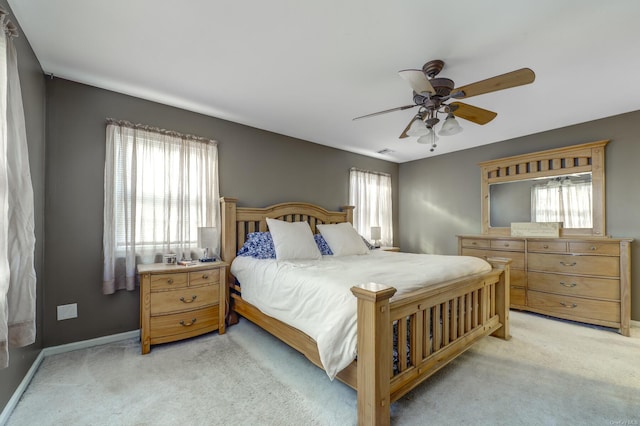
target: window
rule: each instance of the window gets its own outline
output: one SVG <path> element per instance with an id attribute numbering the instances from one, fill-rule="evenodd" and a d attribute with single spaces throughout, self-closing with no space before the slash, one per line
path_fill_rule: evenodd
<path id="1" fill-rule="evenodd" d="M 392 209 L 392 197 L 391 178 L 390 174 L 369 171 L 365 171 L 352 168 L 350 171 L 350 190 L 349 203 L 355 206 L 354 215 L 354 226 L 357 231 L 368 240 L 372 240 L 371 235 L 371 227 L 381 227 L 381 238 L 380 243 L 384 246 L 393 246 Z"/>
<path id="2" fill-rule="evenodd" d="M 103 289 L 106 294 L 122 288 L 133 289 L 135 285 L 135 263 L 149 263 L 161 261 L 163 253 L 176 253 L 179 259 L 199 256 L 197 244 L 198 227 L 219 227 L 219 200 L 217 154 L 217 145 L 214 141 L 129 123 L 110 120 L 107 125 L 107 139 L 105 169 L 104 264 Z M 219 254 L 219 241 L 211 248 L 214 254 Z"/>

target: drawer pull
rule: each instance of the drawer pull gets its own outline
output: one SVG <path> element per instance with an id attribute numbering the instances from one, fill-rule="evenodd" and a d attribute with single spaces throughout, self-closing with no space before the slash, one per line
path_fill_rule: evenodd
<path id="1" fill-rule="evenodd" d="M 509 247 L 509 243 L 504 243 L 504 247 Z"/>
<path id="2" fill-rule="evenodd" d="M 185 323 L 185 321 L 183 320 L 180 321 L 180 325 L 186 327 L 192 326 L 196 321 L 198 319 L 194 318 L 193 318 L 190 323 Z"/>
<path id="3" fill-rule="evenodd" d="M 577 284 L 575 283 L 570 283 L 568 284 L 562 281 L 561 280 L 560 284 L 565 287 L 571 288 L 576 287 Z"/>
<path id="4" fill-rule="evenodd" d="M 595 246 L 591 246 L 590 249 L 592 251 L 596 251 L 597 249 L 597 247 Z"/>
<path id="5" fill-rule="evenodd" d="M 197 295 L 193 295 L 191 299 L 192 300 L 187 300 L 183 297 L 180 298 L 180 302 L 181 301 L 184 303 L 191 303 L 195 301 L 197 297 Z"/>
<path id="6" fill-rule="evenodd" d="M 472 245 L 477 245 L 477 243 L 478 242 L 474 241 L 473 240 Z"/>
<path id="7" fill-rule="evenodd" d="M 175 281 L 171 278 L 170 277 L 167 281 L 168 284 L 173 284 L 174 282 Z"/>
<path id="8" fill-rule="evenodd" d="M 565 262 L 561 261 L 560 264 L 564 266 L 576 266 L 577 263 L 575 262 Z"/>
<path id="9" fill-rule="evenodd" d="M 564 302 L 560 302 L 560 306 L 561 305 L 564 307 L 572 308 L 576 308 L 577 306 L 578 305 L 574 303 L 568 304 Z"/>
<path id="10" fill-rule="evenodd" d="M 550 247 L 546 244 L 544 245 L 543 246 L 544 249 L 548 249 Z"/>
<path id="11" fill-rule="evenodd" d="M 207 274 L 205 274 L 201 277 L 204 279 L 209 279 L 209 275 Z"/>

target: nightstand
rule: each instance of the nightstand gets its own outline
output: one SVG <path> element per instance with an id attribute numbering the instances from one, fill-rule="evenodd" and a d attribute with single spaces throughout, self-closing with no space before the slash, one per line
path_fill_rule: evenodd
<path id="1" fill-rule="evenodd" d="M 225 316 L 227 303 L 226 278 L 227 263 L 216 260 L 216 262 L 199 263 L 190 266 L 157 264 L 138 265 L 138 272 L 140 276 L 140 321 L 142 354 L 149 353 L 151 345 L 176 341 L 218 330 L 221 335 L 225 333 Z"/>

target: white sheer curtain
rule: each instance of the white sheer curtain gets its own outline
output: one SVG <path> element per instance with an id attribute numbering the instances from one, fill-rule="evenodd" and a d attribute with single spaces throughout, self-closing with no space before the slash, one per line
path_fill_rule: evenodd
<path id="1" fill-rule="evenodd" d="M 551 181 L 547 183 L 533 186 L 531 192 L 532 222 L 563 222 L 563 228 L 592 228 L 592 182 L 584 180 L 573 180 L 566 178 Z"/>
<path id="2" fill-rule="evenodd" d="M 354 215 L 354 226 L 357 231 L 368 240 L 371 240 L 371 227 L 378 226 L 381 228 L 381 245 L 386 246 L 393 246 L 392 206 L 392 195 L 391 176 L 388 174 L 370 171 L 366 171 L 353 168 L 350 171 L 350 179 L 349 204 L 355 206 Z"/>
<path id="3" fill-rule="evenodd" d="M 183 258 L 199 257 L 202 253 L 197 252 L 197 237 L 198 227 L 220 227 L 217 142 L 210 140 L 121 121 L 108 120 L 106 132 L 105 198 L 103 248 L 104 254 L 103 293 L 109 294 L 121 289 L 134 290 L 137 263 L 162 262 L 162 254 L 176 253 L 179 260 Z M 213 254 L 219 255 L 219 232 L 216 245 L 210 248 Z"/>
<path id="4" fill-rule="evenodd" d="M 19 347 L 34 343 L 36 334 L 35 319 L 36 277 L 34 265 L 35 236 L 34 231 L 34 210 L 33 191 L 30 172 L 24 115 L 17 63 L 17 54 L 12 38 L 18 35 L 16 27 L 6 19 L 6 13 L 0 9 L 0 225 L 0 369 L 8 366 L 8 346 Z"/>

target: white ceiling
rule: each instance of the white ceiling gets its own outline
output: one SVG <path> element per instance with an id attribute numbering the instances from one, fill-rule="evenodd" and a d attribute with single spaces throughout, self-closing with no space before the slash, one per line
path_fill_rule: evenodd
<path id="1" fill-rule="evenodd" d="M 406 0 L 269 0 L 184 0 L 180 2 L 160 0 L 7 0 L 45 71 L 55 76 L 167 104 L 305 140 L 399 163 L 454 151 L 640 109 L 640 0 L 460 0 L 454 1 Z M 497 118 L 483 127 L 460 119 L 464 133 L 440 139 L 434 154 L 414 139 L 397 139 L 418 108 L 355 121 L 354 117 L 412 103 L 412 90 L 396 72 L 409 68 L 419 68 L 430 59 L 442 59 L 447 64 L 439 76 L 451 78 L 460 86 L 527 66 L 537 74 L 533 84 L 470 98 L 463 102 L 499 113 Z M 385 148 L 395 151 L 384 156 L 375 152 Z"/>

